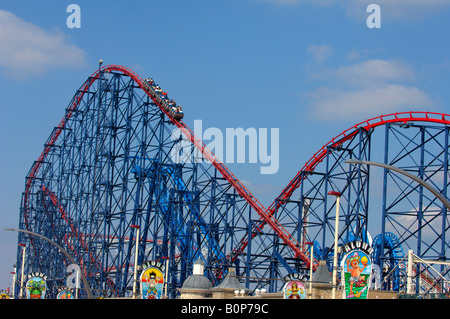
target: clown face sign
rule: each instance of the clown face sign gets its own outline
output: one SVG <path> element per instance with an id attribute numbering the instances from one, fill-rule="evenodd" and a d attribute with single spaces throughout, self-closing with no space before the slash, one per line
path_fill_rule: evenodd
<path id="1" fill-rule="evenodd" d="M 162 296 L 164 284 L 164 276 L 163 274 L 164 270 L 164 266 L 157 262 L 152 261 L 144 264 L 140 279 L 141 285 L 141 293 L 143 299 L 162 299 Z"/>
<path id="2" fill-rule="evenodd" d="M 370 282 L 371 281 L 372 265 L 370 259 L 370 250 L 364 249 L 364 246 L 352 243 L 355 249 L 349 250 L 347 249 L 348 253 L 344 257 L 341 265 L 342 273 L 341 278 L 344 288 L 345 299 L 367 299 Z"/>

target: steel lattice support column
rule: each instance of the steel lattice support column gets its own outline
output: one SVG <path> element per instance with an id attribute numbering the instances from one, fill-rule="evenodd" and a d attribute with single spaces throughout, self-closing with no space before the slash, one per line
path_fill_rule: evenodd
<path id="1" fill-rule="evenodd" d="M 449 245 L 447 240 L 449 225 L 447 209 L 444 204 L 421 185 L 410 179 L 389 170 L 384 170 L 383 177 L 383 200 L 382 215 L 383 213 L 381 236 L 385 237 L 392 233 L 398 238 L 397 246 L 385 250 L 382 243 L 381 249 L 380 266 L 390 258 L 390 250 L 402 247 L 406 251 L 411 249 L 421 258 L 432 260 L 447 260 Z M 440 125 L 407 123 L 402 125 L 385 125 L 385 146 L 384 163 L 400 168 L 418 177 L 431 185 L 446 197 L 448 185 L 449 127 Z M 417 264 L 416 273 L 426 273 L 428 268 L 421 269 Z M 419 280 L 420 276 L 416 276 L 416 288 L 419 293 Z"/>
<path id="2" fill-rule="evenodd" d="M 334 236 L 335 206 L 334 201 L 326 195 L 330 191 L 338 191 L 342 194 L 341 209 L 342 213 L 340 217 L 342 228 L 338 232 L 342 242 L 352 238 L 362 238 L 366 237 L 367 225 L 369 186 L 369 172 L 361 168 L 351 167 L 343 162 L 348 158 L 370 159 L 371 131 L 361 130 L 353 138 L 342 144 L 329 147 L 324 161 L 313 171 L 304 171 L 300 176 L 302 182 L 300 186 L 282 206 L 282 210 L 279 209 L 278 215 L 291 216 L 292 232 L 297 234 L 299 242 L 303 244 L 307 242 L 316 242 L 315 254 L 317 258 L 326 260 L 330 258 L 333 249 L 328 245 Z"/>
<path id="3" fill-rule="evenodd" d="M 340 243 L 355 239 L 370 240 L 366 230 L 381 221 L 381 246 L 392 233 L 395 237 L 388 246 L 379 248 L 382 263 L 395 255 L 393 250 L 401 246 L 412 248 L 419 257 L 448 259 L 448 217 L 446 209 L 420 187 L 387 172 L 383 176 L 383 203 L 379 212 L 369 200 L 374 188 L 369 182 L 374 178 L 368 167 L 343 163 L 348 159 L 370 160 L 374 155 L 385 154 L 384 162 L 407 170 L 432 184 L 446 195 L 448 184 L 448 115 L 428 112 L 413 112 L 385 115 L 362 122 L 341 133 L 324 146 L 309 160 L 268 208 L 264 207 L 250 192 L 207 148 L 179 118 L 175 119 L 165 105 L 161 96 L 133 71 L 121 66 L 112 65 L 101 68 L 85 81 L 70 102 L 61 121 L 50 134 L 43 151 L 26 176 L 20 211 L 19 228 L 41 234 L 60 245 L 74 257 L 84 273 L 95 296 L 128 296 L 132 289 L 135 256 L 139 262 L 168 260 L 170 296 L 175 296 L 179 287 L 192 271 L 192 264 L 198 257 L 204 260 L 207 274 L 215 285 L 222 280 L 229 266 L 234 266 L 250 289 L 265 287 L 274 292 L 281 287 L 272 279 L 280 279 L 289 273 L 301 273 L 309 267 L 310 256 L 305 242 L 314 242 L 316 258 L 330 259 L 330 240 L 338 231 Z M 27 245 L 24 272 L 41 271 L 48 276 L 54 287 L 62 285 L 68 261 L 55 249 L 36 239 L 19 234 L 19 243 Z M 340 229 L 334 229 L 334 201 L 326 195 L 330 190 L 342 193 L 340 223 Z M 374 130 L 385 125 L 385 139 L 374 148 Z M 17 272 L 21 273 L 22 253 L 18 249 Z M 428 269 L 416 268 L 419 275 Z M 134 226 L 140 226 L 139 239 Z"/>
<path id="4" fill-rule="evenodd" d="M 197 152 L 190 152 L 191 158 L 184 162 L 174 162 L 173 155 L 174 150 L 182 152 L 195 147 L 189 142 L 187 148 L 178 148 L 183 139 L 174 137 L 175 126 L 133 78 L 122 72 L 102 70 L 83 84 L 70 103 L 63 120 L 51 135 L 39 160 L 29 172 L 21 208 L 20 227 L 46 235 L 69 251 L 80 265 L 87 278 L 95 296 L 125 296 L 132 290 L 136 233 L 132 225 L 140 225 L 138 264 L 150 260 L 162 261 L 169 258 L 169 281 L 170 295 L 175 296 L 179 287 L 192 271 L 192 264 L 198 258 L 204 259 L 208 276 L 216 283 L 222 279 L 228 267 L 226 254 L 236 246 L 239 238 L 245 233 L 250 205 L 210 162 L 196 162 L 194 156 L 203 156 Z M 20 242 L 26 243 L 28 252 L 24 272 L 41 271 L 60 286 L 64 284 L 64 276 L 68 261 L 45 243 L 20 235 Z M 19 265 L 22 256 L 18 253 Z"/>

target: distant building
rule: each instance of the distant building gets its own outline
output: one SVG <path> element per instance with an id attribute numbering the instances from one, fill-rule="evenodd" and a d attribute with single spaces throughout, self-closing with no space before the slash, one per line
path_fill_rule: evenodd
<path id="1" fill-rule="evenodd" d="M 240 295 L 248 294 L 249 290 L 244 287 L 236 276 L 235 268 L 230 267 L 226 276 L 222 282 L 216 287 L 212 288 L 213 294 L 213 298 L 218 299 L 223 299 L 232 298 L 236 297 L 236 293 L 238 290 Z"/>
<path id="2" fill-rule="evenodd" d="M 332 280 L 332 276 L 326 264 L 326 261 L 322 260 L 323 261 L 319 261 L 319 265 L 314 273 L 313 272 L 312 279 L 313 290 L 312 293 L 312 299 L 330 299 L 331 297 Z"/>
<path id="3" fill-rule="evenodd" d="M 178 289 L 180 293 L 180 299 L 195 299 L 210 298 L 212 295 L 211 289 L 212 285 L 211 281 L 204 275 L 204 263 L 200 258 L 193 264 L 193 274 L 186 279 L 182 287 Z"/>

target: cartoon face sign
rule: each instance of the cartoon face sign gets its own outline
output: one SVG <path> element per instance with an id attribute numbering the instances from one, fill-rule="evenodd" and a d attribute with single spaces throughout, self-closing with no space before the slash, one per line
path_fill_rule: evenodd
<path id="1" fill-rule="evenodd" d="M 141 293 L 143 299 L 161 299 L 162 295 L 163 288 L 164 282 L 164 278 L 162 272 L 159 268 L 153 267 L 149 267 L 142 272 L 141 279 Z"/>
<path id="2" fill-rule="evenodd" d="M 305 299 L 306 295 L 306 292 L 304 284 L 301 281 L 295 280 L 291 281 L 290 281 L 284 286 L 283 290 L 284 294 L 284 299 Z"/>
<path id="3" fill-rule="evenodd" d="M 343 258 L 342 263 L 342 278 L 344 285 L 345 291 L 345 295 L 346 299 L 366 299 L 368 294 L 368 290 L 372 268 L 369 256 L 361 250 L 352 250 Z"/>
<path id="4" fill-rule="evenodd" d="M 65 288 L 58 292 L 56 299 L 75 299 L 75 297 L 70 289 L 66 288 Z"/>

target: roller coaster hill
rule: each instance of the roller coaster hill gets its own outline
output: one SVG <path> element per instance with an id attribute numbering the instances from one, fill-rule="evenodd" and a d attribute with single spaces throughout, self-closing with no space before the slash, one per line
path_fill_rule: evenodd
<path id="1" fill-rule="evenodd" d="M 167 285 L 170 298 L 176 298 L 183 283 L 192 273 L 193 263 L 199 259 L 205 263 L 205 274 L 215 286 L 222 281 L 230 267 L 234 267 L 242 283 L 251 291 L 263 288 L 270 292 L 280 291 L 287 275 L 298 273 L 308 279 L 312 245 L 314 249 L 313 268 L 317 268 L 319 260 L 325 260 L 330 268 L 334 249 L 333 238 L 337 231 L 339 245 L 356 240 L 368 241 L 373 248 L 372 260 L 376 271 L 376 289 L 405 291 L 405 254 L 411 249 L 418 258 L 445 261 L 449 260 L 449 223 L 446 207 L 420 185 L 388 170 L 383 170 L 380 177 L 372 176 L 379 187 L 369 183 L 371 175 L 368 165 L 352 165 L 344 162 L 349 159 L 371 160 L 372 155 L 381 155 L 384 163 L 402 168 L 428 182 L 446 196 L 449 183 L 449 115 L 425 112 L 398 113 L 380 116 L 355 125 L 333 138 L 312 156 L 268 207 L 264 206 L 193 133 L 183 121 L 183 110 L 150 78 L 144 80 L 129 68 L 110 64 L 100 68 L 83 83 L 69 103 L 61 122 L 53 129 L 40 155 L 27 174 L 21 201 L 19 229 L 44 236 L 65 249 L 78 264 L 95 297 L 128 297 L 133 289 L 135 257 L 139 266 L 148 260 L 167 265 Z M 20 231 L 18 238 L 17 273 L 41 272 L 47 276 L 49 298 L 55 298 L 58 287 L 65 286 L 69 261 L 54 244 Z M 427 264 L 415 264 L 412 277 L 416 292 L 432 291 L 445 292 L 449 269 L 442 265 L 438 276 Z M 339 229 L 335 229 L 336 198 L 326 195 L 331 191 L 341 193 Z M 86 289 L 81 283 L 80 298 L 87 298 Z M 174 160 L 174 154 L 192 158 L 182 161 Z M 374 203 L 368 199 L 380 193 L 381 200 Z M 367 231 L 376 226 L 377 235 L 372 238 Z M 17 277 L 15 292 L 19 294 L 20 282 Z M 171 136 L 177 127 L 180 136 Z"/>

